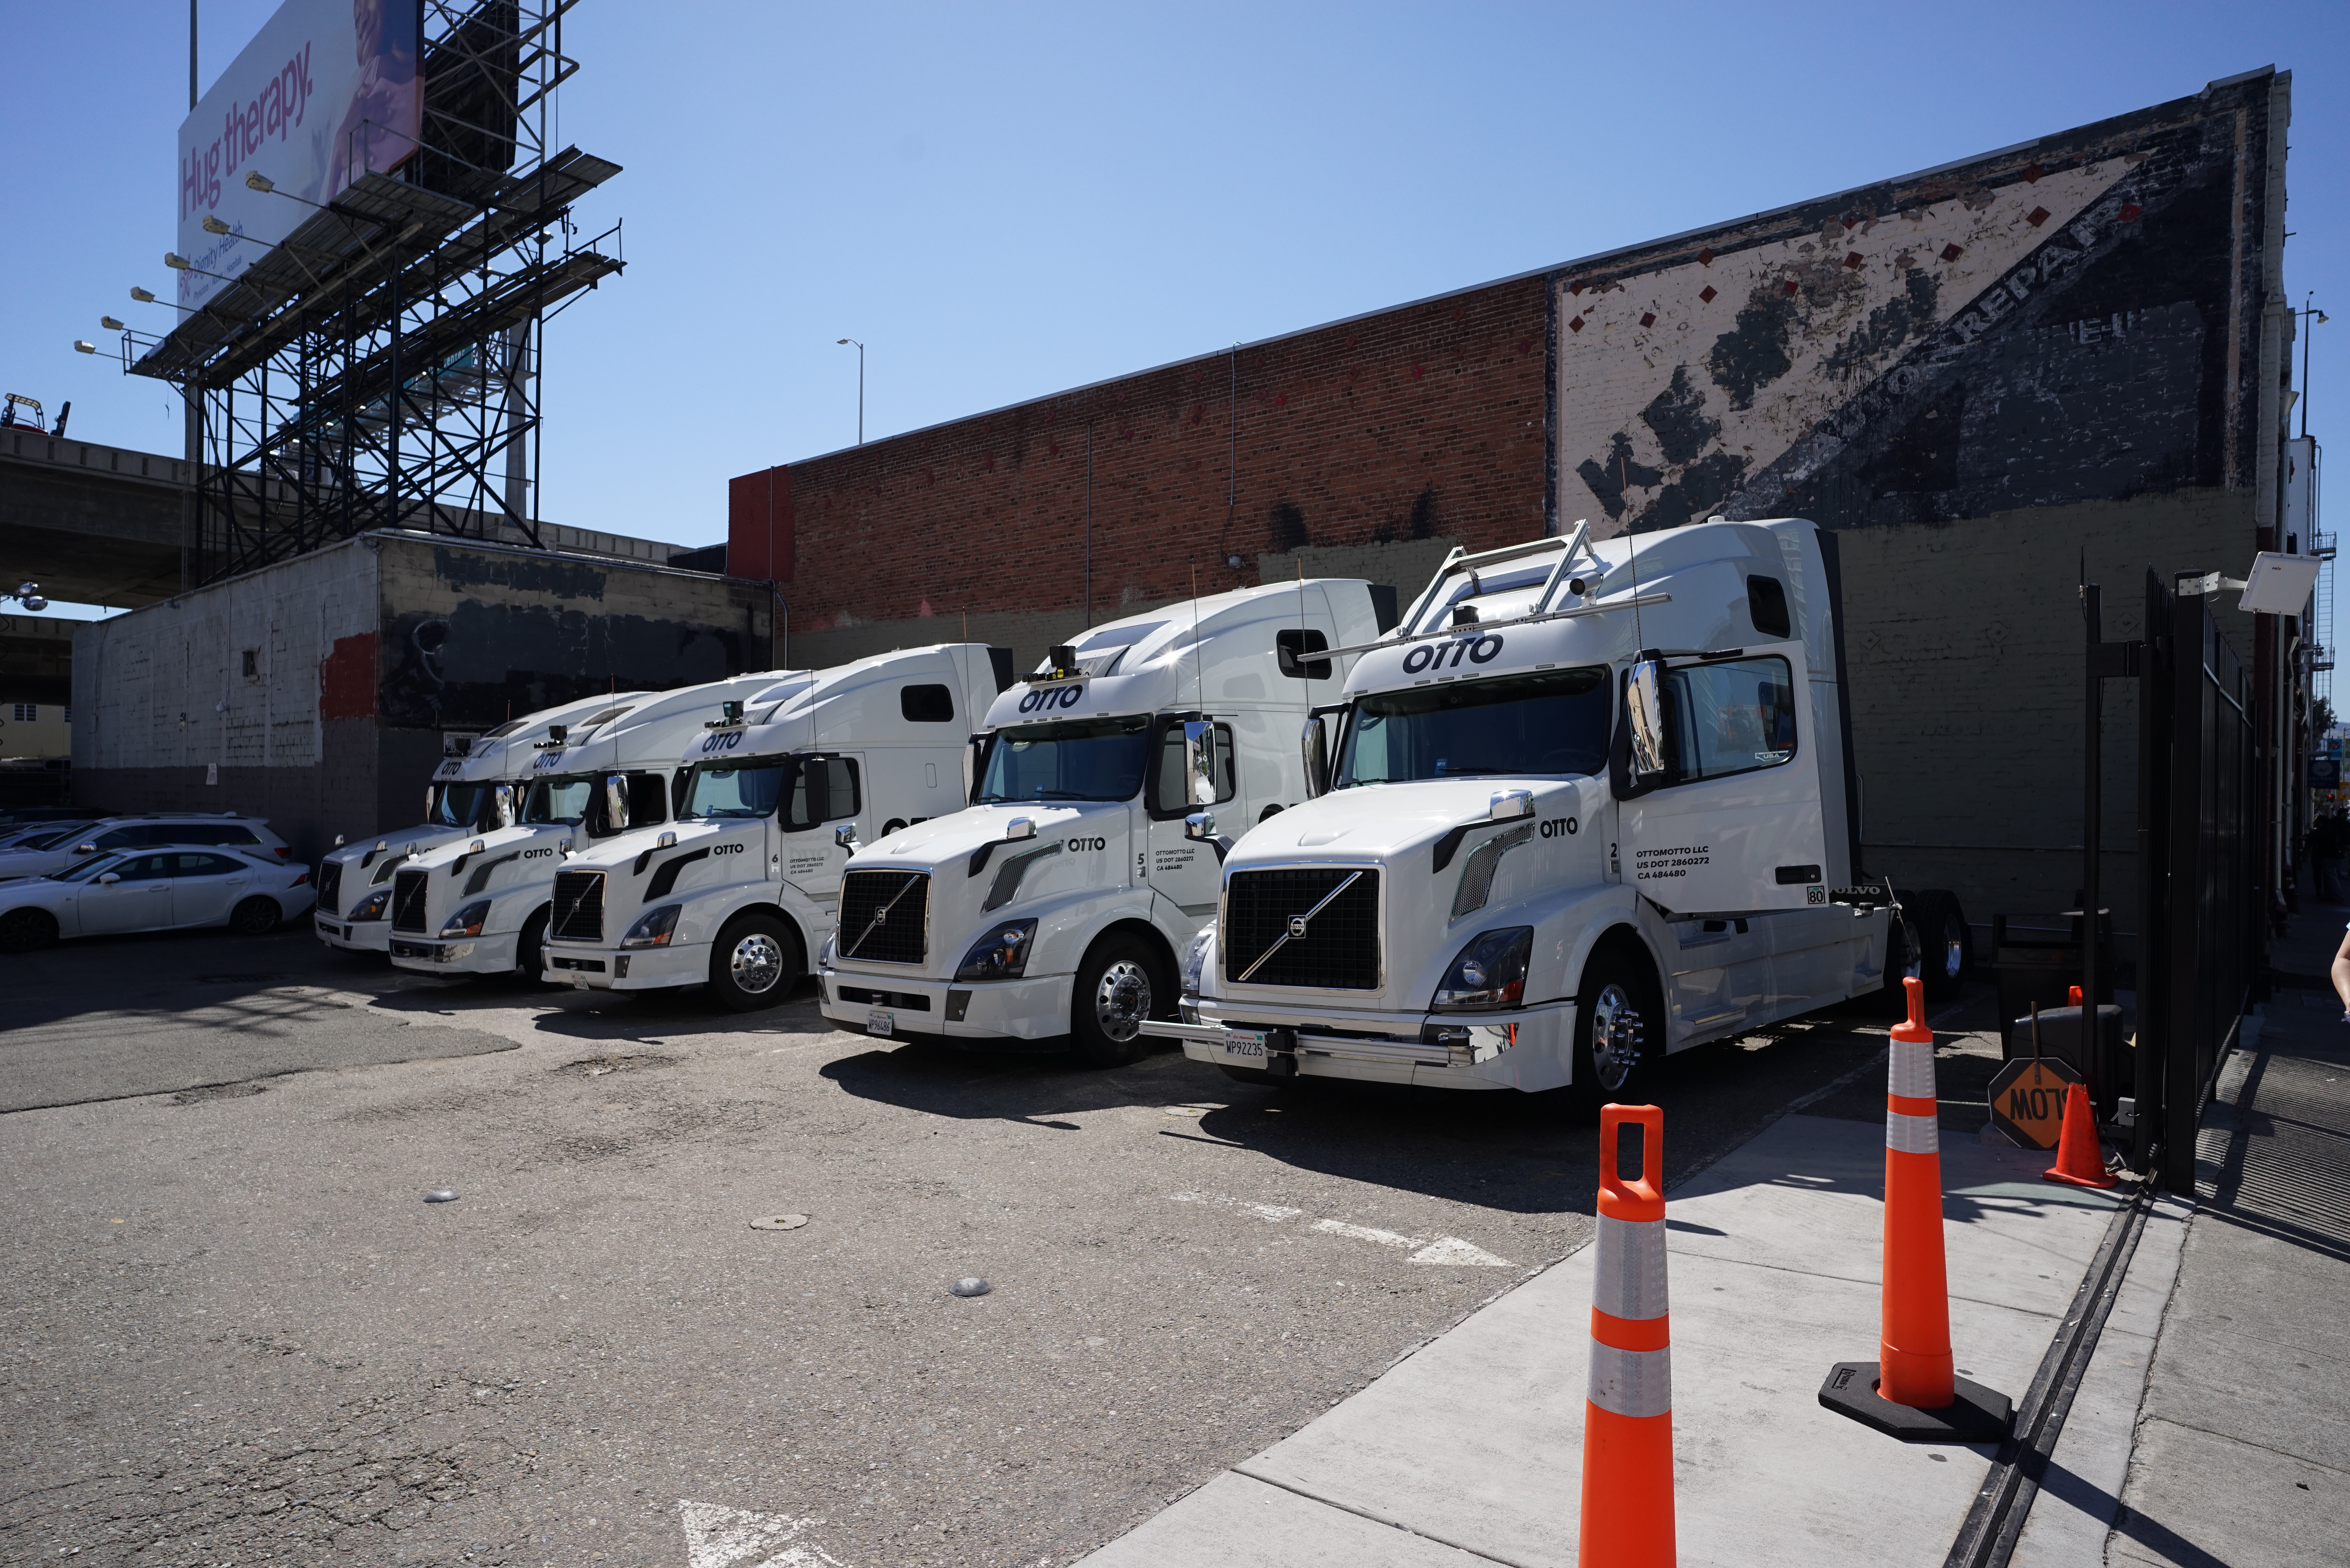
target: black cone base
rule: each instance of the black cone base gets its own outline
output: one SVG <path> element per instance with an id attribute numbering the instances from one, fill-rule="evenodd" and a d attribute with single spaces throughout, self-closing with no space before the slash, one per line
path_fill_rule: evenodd
<path id="1" fill-rule="evenodd" d="M 1954 1403 L 1939 1410 L 1923 1410 L 1887 1401 L 1877 1394 L 1878 1364 L 1872 1362 L 1836 1363 L 1818 1393 L 1820 1405 L 1902 1441 L 1960 1444 L 2000 1441 L 2009 1436 L 2012 1420 L 2012 1402 L 2006 1397 L 1961 1376 L 1954 1378 Z"/>

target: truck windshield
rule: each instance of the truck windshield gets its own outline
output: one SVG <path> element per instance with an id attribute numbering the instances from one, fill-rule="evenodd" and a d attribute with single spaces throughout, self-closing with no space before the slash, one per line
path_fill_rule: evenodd
<path id="1" fill-rule="evenodd" d="M 1593 667 L 1444 684 L 1369 694 L 1357 698 L 1346 733 L 1336 786 L 1476 775 L 1596 774 L 1606 768 L 1611 709 L 1607 670 Z"/>
<path id="2" fill-rule="evenodd" d="M 522 820 L 530 825 L 578 825 L 586 818 L 596 788 L 597 779 L 588 775 L 541 778 L 531 782 Z"/>
<path id="3" fill-rule="evenodd" d="M 1140 788 L 1149 753 L 1150 717 L 1142 715 L 1018 726 L 998 732 L 988 749 L 985 771 L 973 797 L 976 804 L 1055 800 L 1120 801 L 1132 799 Z"/>
<path id="4" fill-rule="evenodd" d="M 766 764 L 734 767 L 702 766 L 694 771 L 689 799 L 681 817 L 712 818 L 772 817 L 794 763 L 786 759 Z"/>
<path id="5" fill-rule="evenodd" d="M 494 785 L 486 782 L 462 782 L 433 785 L 433 802 L 427 819 L 433 825 L 466 829 L 489 823 L 491 816 L 489 809 Z"/>

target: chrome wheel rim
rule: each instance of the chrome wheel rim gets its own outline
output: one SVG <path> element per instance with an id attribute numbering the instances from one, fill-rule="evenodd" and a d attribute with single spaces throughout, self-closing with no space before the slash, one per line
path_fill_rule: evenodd
<path id="1" fill-rule="evenodd" d="M 1964 940 L 1961 934 L 1954 930 L 1946 933 L 1944 944 L 1943 968 L 1946 981 L 1955 983 L 1963 975 L 1965 958 Z"/>
<path id="2" fill-rule="evenodd" d="M 1902 971 L 1904 977 L 1919 979 L 1922 982 L 1926 976 L 1926 959 L 1920 932 L 1915 923 L 1905 918 L 1900 921 L 1905 961 Z"/>
<path id="3" fill-rule="evenodd" d="M 1105 1035 L 1119 1044 L 1128 1044 L 1139 1034 L 1141 1022 L 1150 1014 L 1151 989 L 1149 974 L 1141 965 L 1128 959 L 1112 962 L 1104 971 L 1097 986 L 1093 1002 L 1096 1021 Z"/>
<path id="4" fill-rule="evenodd" d="M 1628 992 L 1621 985 L 1611 982 L 1604 986 L 1595 1002 L 1591 1033 L 1591 1054 L 1595 1075 L 1601 1088 L 1612 1093 L 1622 1088 L 1639 1064 L 1645 1043 L 1645 1023 Z"/>
<path id="5" fill-rule="evenodd" d="M 739 940 L 729 956 L 730 973 L 735 986 L 746 994 L 761 994 L 774 988 L 782 978 L 783 958 L 781 947 L 773 936 L 764 931 L 754 931 Z"/>

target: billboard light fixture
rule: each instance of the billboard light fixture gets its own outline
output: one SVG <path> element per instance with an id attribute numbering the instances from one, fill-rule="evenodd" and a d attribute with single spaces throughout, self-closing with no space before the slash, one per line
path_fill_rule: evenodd
<path id="1" fill-rule="evenodd" d="M 249 171 L 244 181 L 245 185 L 250 189 L 262 193 L 271 193 L 275 190 L 274 182 L 257 171 Z"/>
<path id="2" fill-rule="evenodd" d="M 162 261 L 167 267 L 176 270 L 188 270 L 192 267 L 188 260 L 176 253 L 166 252 Z"/>
<path id="3" fill-rule="evenodd" d="M 140 286 L 132 286 L 130 290 L 130 296 L 137 302 L 149 303 L 157 303 L 157 296 Z"/>
<path id="4" fill-rule="evenodd" d="M 76 339 L 73 345 L 75 350 L 79 353 L 94 355 L 97 351 L 95 345 L 87 340 Z"/>
<path id="5" fill-rule="evenodd" d="M 234 233 L 230 226 L 215 215 L 208 214 L 201 220 L 201 225 L 205 232 L 216 235 L 227 235 Z"/>
<path id="6" fill-rule="evenodd" d="M 110 331 L 124 330 L 125 323 L 108 315 L 101 315 L 100 323 L 102 328 Z"/>

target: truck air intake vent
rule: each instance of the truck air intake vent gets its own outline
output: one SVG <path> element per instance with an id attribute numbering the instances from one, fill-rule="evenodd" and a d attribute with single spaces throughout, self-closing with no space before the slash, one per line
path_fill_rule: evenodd
<path id="1" fill-rule="evenodd" d="M 928 874 L 896 870 L 868 870 L 844 874 L 838 927 L 839 957 L 844 960 L 920 964 L 926 956 Z"/>
<path id="2" fill-rule="evenodd" d="M 549 933 L 556 940 L 580 942 L 600 942 L 603 939 L 604 873 L 587 871 L 558 871 L 554 889 Z"/>
<path id="3" fill-rule="evenodd" d="M 428 872 L 420 870 L 404 870 L 396 874 L 391 906 L 391 929 L 400 932 L 421 934 L 426 931 Z"/>
<path id="4" fill-rule="evenodd" d="M 338 900 L 342 867 L 341 862 L 327 861 L 319 866 L 317 876 L 317 888 L 316 904 L 321 911 L 331 916 L 338 916 L 342 913 Z"/>
<path id="5" fill-rule="evenodd" d="M 1367 867 L 1332 867 L 1235 871 L 1229 876 L 1222 944 L 1225 980 L 1233 984 L 1248 973 L 1247 984 L 1362 991 L 1378 990 L 1380 981 L 1378 871 Z"/>

